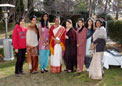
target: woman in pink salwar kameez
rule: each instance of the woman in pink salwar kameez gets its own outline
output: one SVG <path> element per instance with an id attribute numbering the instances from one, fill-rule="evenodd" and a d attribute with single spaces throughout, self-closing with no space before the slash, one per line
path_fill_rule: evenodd
<path id="1" fill-rule="evenodd" d="M 84 59 L 85 59 L 86 47 L 87 34 L 87 30 L 84 26 L 84 20 L 80 18 L 78 21 L 78 25 L 77 34 L 77 64 L 78 72 L 82 72 L 83 71 Z"/>

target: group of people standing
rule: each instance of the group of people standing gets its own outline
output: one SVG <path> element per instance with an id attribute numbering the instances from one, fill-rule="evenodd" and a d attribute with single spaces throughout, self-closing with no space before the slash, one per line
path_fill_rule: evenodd
<path id="1" fill-rule="evenodd" d="M 64 58 L 64 63 L 66 66 L 65 72 L 66 70 L 68 73 L 73 72 L 77 72 L 81 73 L 83 71 L 84 63 L 88 72 L 89 70 L 89 76 L 93 79 L 102 79 L 103 69 L 103 65 L 102 60 L 104 53 L 107 35 L 106 36 L 106 31 L 102 24 L 101 20 L 96 20 L 95 25 L 94 27 L 94 20 L 90 17 L 85 23 L 84 19 L 80 18 L 78 20 L 76 30 L 73 28 L 73 24 L 71 20 L 69 18 L 66 22 L 66 23 L 65 27 L 61 26 L 60 23 L 60 19 L 59 17 L 55 17 L 55 24 L 50 27 L 50 25 L 48 19 L 48 15 L 46 12 L 42 17 L 40 22 L 37 26 L 37 18 L 33 15 L 30 19 L 31 23 L 26 29 L 25 24 L 25 19 L 21 17 L 13 32 L 13 38 L 12 36 L 13 44 L 14 48 L 17 55 L 17 60 L 15 70 L 15 75 L 18 76 L 21 74 L 25 74 L 23 70 L 23 65 L 25 58 L 25 54 L 27 50 L 27 61 L 29 65 L 30 73 L 34 74 L 38 73 L 37 68 L 38 70 L 38 66 L 39 62 L 40 64 L 41 73 L 48 72 L 48 69 L 47 69 L 49 57 L 50 55 L 50 68 L 52 73 L 57 73 L 61 72 L 63 60 Z"/>

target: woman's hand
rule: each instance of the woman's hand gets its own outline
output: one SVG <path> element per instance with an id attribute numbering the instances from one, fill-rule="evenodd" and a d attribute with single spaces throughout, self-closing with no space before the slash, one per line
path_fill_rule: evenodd
<path id="1" fill-rule="evenodd" d="M 79 47 L 79 44 L 77 44 L 77 47 Z"/>
<path id="2" fill-rule="evenodd" d="M 18 53 L 18 49 L 15 49 L 15 52 Z"/>
<path id="3" fill-rule="evenodd" d="M 61 41 L 59 40 L 55 40 L 56 45 L 57 44 L 60 44 Z"/>
<path id="4" fill-rule="evenodd" d="M 95 46 L 92 42 L 90 46 L 92 50 L 93 48 L 94 50 Z"/>
<path id="5" fill-rule="evenodd" d="M 70 38 L 66 35 L 65 38 L 68 39 Z"/>
<path id="6" fill-rule="evenodd" d="M 49 42 L 46 42 L 46 46 L 50 45 L 49 44 Z"/>
<path id="7" fill-rule="evenodd" d="M 27 48 L 26 51 L 29 52 L 30 48 Z"/>
<path id="8" fill-rule="evenodd" d="M 46 44 L 47 43 L 43 42 L 43 45 L 46 46 Z"/>

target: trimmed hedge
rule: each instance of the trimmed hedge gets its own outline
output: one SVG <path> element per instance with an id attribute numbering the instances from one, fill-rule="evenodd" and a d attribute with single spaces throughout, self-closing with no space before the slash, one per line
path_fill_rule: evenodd
<path id="1" fill-rule="evenodd" d="M 102 14 L 98 14 L 97 17 L 100 18 L 101 18 L 101 17 L 105 19 L 105 13 L 100 13 Z M 107 15 L 107 17 L 106 15 L 107 21 L 112 20 L 113 20 L 112 16 L 111 15 Z"/>
<path id="2" fill-rule="evenodd" d="M 108 21 L 108 34 L 111 39 L 116 42 L 122 45 L 122 21 Z"/>

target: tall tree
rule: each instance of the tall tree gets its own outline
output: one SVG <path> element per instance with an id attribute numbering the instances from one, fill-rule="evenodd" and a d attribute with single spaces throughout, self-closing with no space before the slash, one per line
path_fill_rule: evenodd
<path id="1" fill-rule="evenodd" d="M 120 10 L 121 12 L 122 10 L 122 0 L 115 0 L 112 2 L 113 10 L 114 11 L 116 12 L 116 19 L 118 20 Z"/>
<path id="2" fill-rule="evenodd" d="M 15 17 L 16 21 L 21 17 L 23 16 L 24 11 L 24 7 L 23 0 L 17 0 L 16 3 L 16 13 L 15 11 L 16 19 Z"/>

